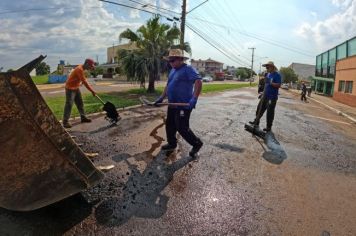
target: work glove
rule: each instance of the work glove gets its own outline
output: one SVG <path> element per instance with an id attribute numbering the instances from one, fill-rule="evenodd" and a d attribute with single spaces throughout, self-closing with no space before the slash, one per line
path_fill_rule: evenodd
<path id="1" fill-rule="evenodd" d="M 158 104 L 163 102 L 164 98 L 165 97 L 161 96 L 157 99 L 156 100 L 153 105 L 156 106 L 158 106 Z"/>
<path id="2" fill-rule="evenodd" d="M 194 97 L 192 97 L 189 102 L 189 109 L 191 109 L 195 108 L 198 98 Z"/>

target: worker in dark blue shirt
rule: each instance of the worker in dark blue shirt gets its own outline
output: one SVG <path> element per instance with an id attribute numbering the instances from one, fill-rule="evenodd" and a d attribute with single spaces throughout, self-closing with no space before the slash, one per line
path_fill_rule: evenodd
<path id="1" fill-rule="evenodd" d="M 281 77 L 278 72 L 276 67 L 272 61 L 262 65 L 266 68 L 268 73 L 265 79 L 265 86 L 263 95 L 259 102 L 256 113 L 256 117 L 254 121 L 248 123 L 258 126 L 261 118 L 267 109 L 267 126 L 263 130 L 267 132 L 271 131 L 273 123 L 275 111 L 276 104 L 278 99 L 278 91 L 281 85 Z"/>
<path id="2" fill-rule="evenodd" d="M 186 64 L 185 60 L 189 57 L 185 57 L 183 51 L 179 49 L 171 49 L 167 58 L 172 68 L 169 74 L 167 84 L 162 94 L 155 102 L 155 104 L 162 103 L 163 100 L 167 95 L 169 103 L 188 103 L 190 106 L 168 106 L 167 114 L 166 127 L 167 144 L 163 145 L 160 149 L 165 150 L 174 150 L 177 146 L 177 141 L 176 134 L 177 132 L 193 147 L 189 153 L 191 157 L 196 158 L 196 156 L 203 144 L 201 140 L 194 134 L 189 125 L 190 114 L 195 107 L 202 88 L 202 82 L 201 77 L 197 71 L 192 67 Z"/>

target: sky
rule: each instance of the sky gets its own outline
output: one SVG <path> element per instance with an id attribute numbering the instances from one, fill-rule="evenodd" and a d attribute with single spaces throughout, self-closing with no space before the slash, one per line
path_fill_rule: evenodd
<path id="1" fill-rule="evenodd" d="M 224 63 L 224 66 L 240 66 L 251 67 L 252 52 L 254 47 L 254 71 L 259 72 L 261 63 L 268 61 L 274 61 L 277 67 L 287 66 L 294 62 L 298 63 L 315 64 L 315 56 L 351 38 L 356 36 L 356 0 L 251 0 L 247 1 L 239 0 L 209 0 L 191 12 L 190 10 L 204 2 L 204 0 L 187 0 L 187 20 L 185 40 L 190 43 L 192 50 L 191 59 L 213 59 Z M 79 64 L 89 57 L 102 63 L 106 63 L 106 51 L 108 47 L 125 42 L 119 42 L 119 34 L 128 28 L 135 30 L 148 20 L 153 14 L 141 11 L 94 0 L 0 0 L 0 67 L 5 71 L 9 69 L 16 69 L 42 54 L 48 56 L 45 60 L 51 67 L 51 71 L 55 70 L 60 59 L 71 64 Z M 111 0 L 116 2 L 152 12 L 157 12 L 162 16 L 161 22 L 171 25 L 180 23 L 166 20 L 174 16 L 179 17 L 182 1 L 164 0 Z"/>

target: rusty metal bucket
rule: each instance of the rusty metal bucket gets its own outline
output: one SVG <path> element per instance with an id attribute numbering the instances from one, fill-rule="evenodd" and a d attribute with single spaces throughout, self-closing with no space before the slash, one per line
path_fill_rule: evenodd
<path id="1" fill-rule="evenodd" d="M 41 56 L 16 71 L 7 73 L 0 73 L 0 207 L 18 211 L 27 211 L 36 209 L 56 202 L 81 191 L 95 184 L 103 178 L 103 173 L 94 166 L 57 120 L 47 105 L 30 77 L 29 72 L 46 57 Z"/>

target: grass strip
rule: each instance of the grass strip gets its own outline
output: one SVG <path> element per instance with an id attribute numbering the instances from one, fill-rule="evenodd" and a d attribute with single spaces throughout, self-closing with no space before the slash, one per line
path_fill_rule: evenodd
<path id="1" fill-rule="evenodd" d="M 108 101 L 114 104 L 117 108 L 121 108 L 140 104 L 139 97 L 144 95 L 150 100 L 154 101 L 163 91 L 163 87 L 157 87 L 155 93 L 147 93 L 145 89 L 131 89 L 127 91 L 123 92 L 119 92 L 101 93 L 97 94 L 104 100 L 104 102 Z M 65 96 L 59 96 L 55 97 L 46 97 L 45 99 L 48 105 L 54 114 L 58 119 L 62 119 L 64 110 L 65 100 Z M 237 89 L 245 87 L 250 87 L 250 84 L 206 84 L 204 83 L 202 91 L 204 94 L 208 93 L 219 92 L 229 90 Z M 84 105 L 84 107 L 86 114 L 94 113 L 102 111 L 102 105 L 98 99 L 94 97 L 89 93 L 84 93 L 86 94 L 82 94 Z M 73 107 L 71 117 L 79 116 L 79 112 L 74 104 Z M 256 84 L 252 84 L 252 86 L 256 86 Z"/>
<path id="2" fill-rule="evenodd" d="M 48 75 L 39 75 L 37 76 L 31 76 L 32 79 L 36 85 L 44 84 L 48 84 Z"/>

